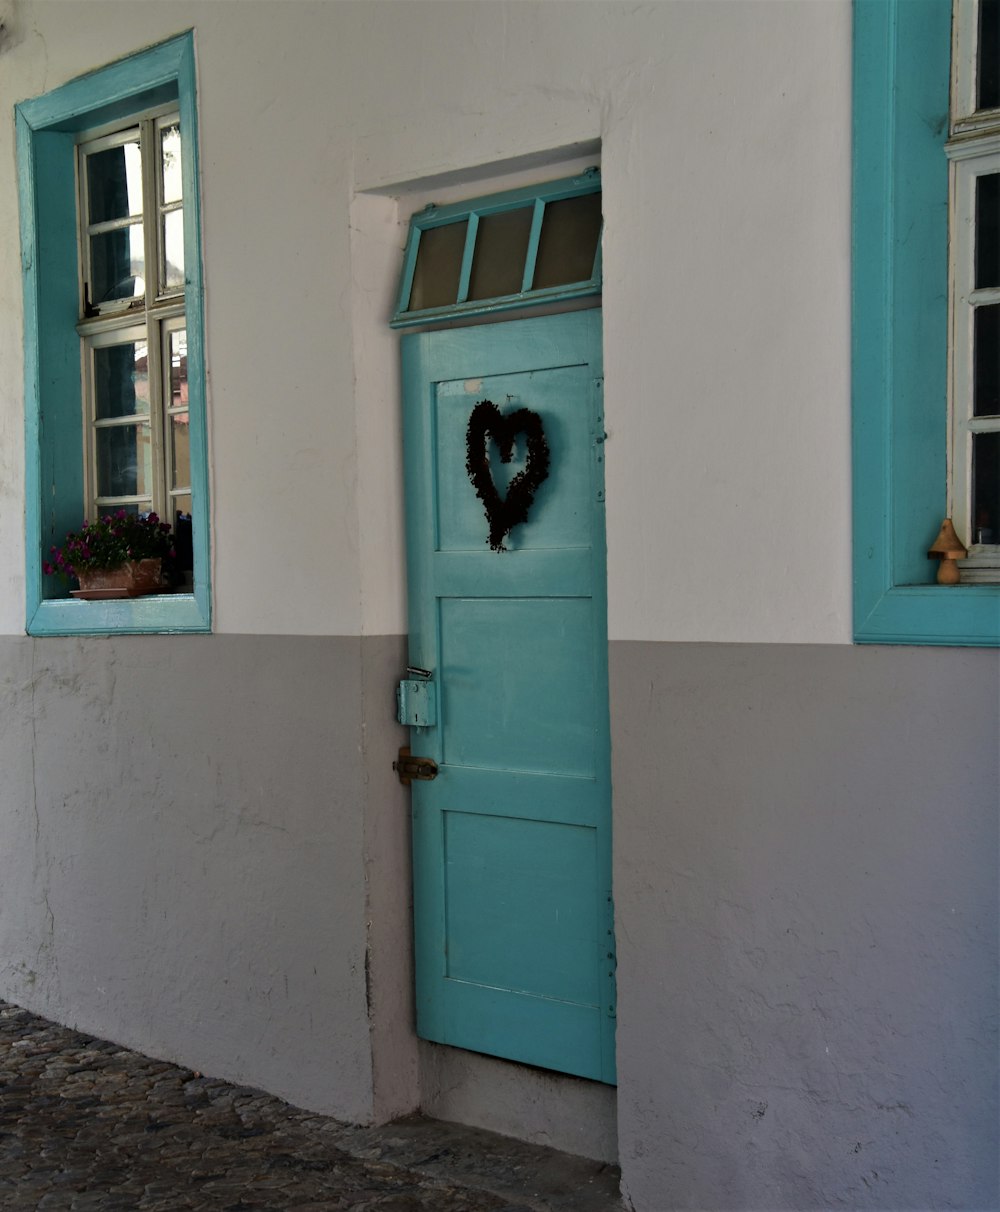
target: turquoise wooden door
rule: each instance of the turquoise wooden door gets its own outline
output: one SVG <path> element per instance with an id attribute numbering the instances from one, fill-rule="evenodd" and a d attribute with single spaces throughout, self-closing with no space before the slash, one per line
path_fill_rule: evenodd
<path id="1" fill-rule="evenodd" d="M 403 345 L 410 663 L 430 672 L 438 704 L 435 725 L 411 729 L 411 751 L 439 763 L 436 780 L 412 784 L 418 1033 L 426 1039 L 614 1083 L 614 954 L 610 866 L 610 798 L 600 311 L 589 311 L 406 336 Z M 506 415 L 524 407 L 541 416 L 551 465 L 524 524 L 514 527 L 502 552 L 490 550 L 486 515 L 467 472 L 467 432 L 472 409 L 488 399 Z M 491 440 L 485 445 L 499 496 L 526 459 L 523 433 L 506 468 Z"/>

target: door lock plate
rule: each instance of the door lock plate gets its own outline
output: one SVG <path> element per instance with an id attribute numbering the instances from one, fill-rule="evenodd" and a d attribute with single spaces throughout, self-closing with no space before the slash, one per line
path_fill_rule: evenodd
<path id="1" fill-rule="evenodd" d="M 405 786 L 409 786 L 414 781 L 430 781 L 437 777 L 438 767 L 433 759 L 411 755 L 410 747 L 401 747 L 398 754 L 397 760 L 393 762 L 393 769 L 397 772 L 400 782 Z"/>
<path id="2" fill-rule="evenodd" d="M 413 727 L 430 727 L 436 724 L 436 688 L 428 673 L 427 679 L 421 678 L 405 679 L 399 682 L 397 690 L 397 719 L 400 724 Z"/>

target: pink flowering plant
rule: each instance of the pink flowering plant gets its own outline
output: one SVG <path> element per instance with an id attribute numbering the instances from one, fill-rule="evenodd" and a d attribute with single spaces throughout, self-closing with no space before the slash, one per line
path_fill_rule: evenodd
<path id="1" fill-rule="evenodd" d="M 130 561 L 136 562 L 151 558 L 172 559 L 175 555 L 170 523 L 161 522 L 155 511 L 143 516 L 120 509 L 116 513 L 102 517 L 93 523 L 85 521 L 80 531 L 68 533 L 61 548 L 51 547 L 52 562 L 42 562 L 45 574 L 56 574 L 67 578 L 77 576 L 80 571 L 115 568 Z"/>

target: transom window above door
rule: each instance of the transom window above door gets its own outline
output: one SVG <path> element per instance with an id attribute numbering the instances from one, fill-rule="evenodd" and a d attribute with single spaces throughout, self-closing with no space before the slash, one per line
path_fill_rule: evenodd
<path id="1" fill-rule="evenodd" d="M 601 186 L 599 170 L 593 167 L 581 175 L 444 206 L 430 205 L 412 217 L 397 308 L 391 323 L 393 327 L 404 327 L 462 315 L 481 315 L 536 303 L 597 295 L 601 288 Z"/>

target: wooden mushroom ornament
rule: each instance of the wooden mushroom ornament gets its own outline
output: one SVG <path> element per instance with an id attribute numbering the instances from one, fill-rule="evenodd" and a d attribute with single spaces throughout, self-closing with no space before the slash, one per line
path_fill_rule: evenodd
<path id="1" fill-rule="evenodd" d="M 954 585 L 960 583 L 960 572 L 957 561 L 967 556 L 967 550 L 958 537 L 951 519 L 946 517 L 942 523 L 937 536 L 928 552 L 928 558 L 940 560 L 937 576 L 937 583 L 944 585 Z"/>

